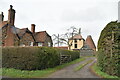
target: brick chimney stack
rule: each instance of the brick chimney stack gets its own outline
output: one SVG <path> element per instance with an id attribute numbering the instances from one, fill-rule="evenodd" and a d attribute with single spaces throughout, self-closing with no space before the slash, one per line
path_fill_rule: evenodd
<path id="1" fill-rule="evenodd" d="M 0 17 L 0 24 L 4 19 L 4 17 L 3 12 L 1 12 Z"/>
<path id="2" fill-rule="evenodd" d="M 34 33 L 35 33 L 35 24 L 31 24 L 31 32 Z"/>
<path id="3" fill-rule="evenodd" d="M 12 5 L 10 5 L 10 9 L 8 11 L 8 23 L 12 26 L 14 26 L 15 16 L 15 10 L 14 10 Z"/>

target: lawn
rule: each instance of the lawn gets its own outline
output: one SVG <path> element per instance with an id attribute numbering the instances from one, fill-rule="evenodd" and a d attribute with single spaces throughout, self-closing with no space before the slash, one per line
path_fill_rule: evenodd
<path id="1" fill-rule="evenodd" d="M 71 62 L 67 63 L 57 66 L 54 68 L 50 68 L 42 70 L 26 71 L 28 70 L 21 70 L 9 68 L 2 68 L 2 75 L 7 77 L 16 78 L 37 78 L 46 77 L 52 73 L 63 68 L 72 64 L 78 63 L 79 62 L 85 60 L 85 58 L 83 57 L 80 58 L 75 60 Z"/>
<path id="2" fill-rule="evenodd" d="M 100 67 L 98 67 L 96 63 L 94 64 L 93 64 L 91 68 L 92 70 L 93 71 L 99 76 L 103 78 L 118 78 L 117 76 L 112 76 L 107 74 L 107 73 L 100 71 Z M 119 78 L 119 79 L 120 79 L 120 78 Z"/>

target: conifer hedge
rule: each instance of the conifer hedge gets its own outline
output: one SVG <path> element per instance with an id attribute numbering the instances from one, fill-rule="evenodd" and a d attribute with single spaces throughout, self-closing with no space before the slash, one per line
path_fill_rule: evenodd
<path id="1" fill-rule="evenodd" d="M 2 67 L 8 68 L 12 68 L 24 70 L 39 70 L 49 68 L 56 67 L 54 66 L 60 65 L 60 54 L 71 55 L 71 59 L 73 60 L 79 58 L 79 52 L 74 51 L 62 50 L 54 48 L 48 47 L 3 47 L 2 50 Z"/>
<path id="2" fill-rule="evenodd" d="M 120 76 L 120 23 L 117 23 L 117 20 L 116 22 L 112 22 L 108 23 L 104 29 L 102 30 L 98 43 L 98 66 L 102 67 L 101 68 L 101 71 L 105 72 L 111 75 Z"/>

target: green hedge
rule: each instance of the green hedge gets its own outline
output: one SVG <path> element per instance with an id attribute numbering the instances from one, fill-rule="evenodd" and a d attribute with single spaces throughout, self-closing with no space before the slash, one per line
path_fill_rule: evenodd
<path id="1" fill-rule="evenodd" d="M 75 52 L 66 50 L 62 50 L 54 48 L 48 47 L 3 47 L 2 50 L 2 66 L 8 68 L 12 68 L 24 70 L 39 70 L 49 68 L 56 67 L 54 66 L 60 65 L 60 53 L 64 54 L 71 55 L 72 59 L 73 60 L 79 58 L 79 52 Z"/>
<path id="2" fill-rule="evenodd" d="M 58 49 L 61 55 L 71 55 L 71 61 L 75 60 L 75 59 L 79 58 L 80 54 L 80 52 L 78 51 L 74 51 L 66 50 Z"/>
<path id="3" fill-rule="evenodd" d="M 105 72 L 111 75 L 120 76 L 119 72 L 120 74 L 120 23 L 114 22 L 110 22 L 110 24 L 109 22 L 103 30 L 102 30 L 98 43 L 98 66 L 102 67 L 101 68 L 101 71 Z"/>

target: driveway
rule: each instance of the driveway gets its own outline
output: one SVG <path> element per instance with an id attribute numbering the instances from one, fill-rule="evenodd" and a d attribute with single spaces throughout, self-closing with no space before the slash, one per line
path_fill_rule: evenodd
<path id="1" fill-rule="evenodd" d="M 95 62 L 96 62 L 96 58 L 94 57 L 87 57 L 89 58 L 85 58 L 87 59 L 83 61 L 76 64 L 73 64 L 62 69 L 55 72 L 47 77 L 48 78 L 99 78 L 99 77 L 93 74 L 90 70 L 90 66 Z M 83 64 L 87 62 L 88 61 L 90 60 L 94 60 L 92 62 L 88 64 L 78 71 L 75 71 L 74 69 L 81 64 Z"/>

